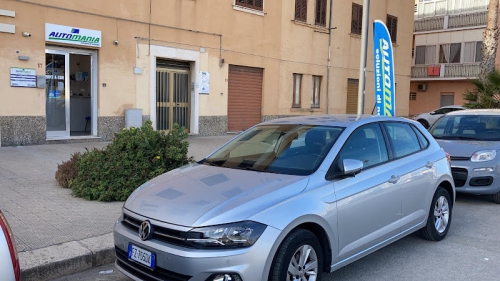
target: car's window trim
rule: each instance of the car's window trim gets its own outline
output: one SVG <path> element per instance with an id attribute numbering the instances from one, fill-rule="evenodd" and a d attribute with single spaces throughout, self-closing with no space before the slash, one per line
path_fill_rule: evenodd
<path id="1" fill-rule="evenodd" d="M 410 127 L 414 130 L 418 140 L 420 144 L 421 149 L 422 151 L 427 150 L 430 146 L 430 142 L 428 138 L 415 126 L 412 124 L 410 124 Z M 422 136 L 427 142 L 427 146 L 424 146 L 421 140 L 418 136 L 417 132 L 419 132 Z"/>
<path id="2" fill-rule="evenodd" d="M 391 160 L 397 160 L 419 153 L 423 151 L 420 147 L 420 149 L 416 151 L 405 155 L 400 157 L 396 157 L 395 148 L 393 141 L 392 143 L 392 138 L 389 137 L 389 138 L 390 144 L 394 152 L 394 158 Z M 388 136 L 390 136 L 389 133 L 387 126 L 387 123 L 399 123 L 407 125 L 409 125 L 411 129 L 411 124 L 406 122 L 398 121 L 394 121 L 390 120 L 392 121 L 388 121 L 380 122 L 383 124 L 383 128 L 385 129 Z M 415 134 L 419 143 L 420 145 L 420 142 Z"/>
<path id="3" fill-rule="evenodd" d="M 389 163 L 391 160 L 390 156 L 389 158 L 390 153 L 388 148 L 388 144 L 380 121 L 376 121 L 378 122 L 372 122 L 364 124 L 363 125 L 358 127 L 354 130 L 352 132 L 339 150 L 328 170 L 325 174 L 325 179 L 328 180 L 332 180 L 339 179 L 339 176 L 342 176 L 342 174 L 337 174 L 333 173 L 332 169 L 339 165 L 338 161 L 342 150 L 343 150 L 346 144 L 349 140 L 353 133 L 359 129 L 371 125 L 378 125 L 382 133 L 384 142 L 388 156 L 387 160 L 367 167 L 363 167 L 359 173 L 361 173 L 372 168 L 380 166 L 382 164 Z"/>

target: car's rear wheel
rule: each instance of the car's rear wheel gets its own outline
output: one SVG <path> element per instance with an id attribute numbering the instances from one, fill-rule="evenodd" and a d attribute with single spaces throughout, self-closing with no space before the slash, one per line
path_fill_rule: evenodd
<path id="1" fill-rule="evenodd" d="M 420 119 L 417 121 L 422 124 L 424 128 L 428 129 L 430 127 L 428 122 L 426 120 Z"/>
<path id="2" fill-rule="evenodd" d="M 500 204 L 500 192 L 499 192 L 493 195 L 493 201 L 498 204 Z"/>
<path id="3" fill-rule="evenodd" d="M 432 241 L 439 241 L 443 239 L 447 234 L 449 230 L 451 224 L 452 214 L 452 204 L 451 198 L 447 190 L 441 187 L 438 187 L 433 198 L 426 226 L 424 228 L 420 229 L 419 234 L 425 239 Z"/>
<path id="4" fill-rule="evenodd" d="M 323 255 L 319 241 L 313 233 L 307 230 L 301 229 L 294 229 L 283 242 L 277 252 L 272 265 L 269 280 L 274 281 L 320 281 L 322 276 L 323 266 Z"/>

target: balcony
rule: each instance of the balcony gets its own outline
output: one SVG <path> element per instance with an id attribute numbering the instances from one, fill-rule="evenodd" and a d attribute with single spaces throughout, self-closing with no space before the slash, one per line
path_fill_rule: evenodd
<path id="1" fill-rule="evenodd" d="M 482 11 L 486 11 L 490 0 L 435 0 L 433 1 L 419 1 L 417 5 L 416 12 L 416 17 L 419 19 L 438 16 L 451 15 L 456 15 L 460 14 L 477 12 Z"/>
<path id="2" fill-rule="evenodd" d="M 462 79 L 477 78 L 480 73 L 480 63 L 465 63 L 461 64 L 447 64 L 425 65 L 420 65 L 412 66 L 411 73 L 411 80 L 453 80 Z"/>
<path id="3" fill-rule="evenodd" d="M 420 19 L 414 21 L 414 32 L 419 32 L 450 29 L 459 28 L 463 28 L 481 26 L 485 26 L 487 22 L 487 10 L 482 12 L 471 13 L 467 14 L 451 15 L 438 16 Z"/>

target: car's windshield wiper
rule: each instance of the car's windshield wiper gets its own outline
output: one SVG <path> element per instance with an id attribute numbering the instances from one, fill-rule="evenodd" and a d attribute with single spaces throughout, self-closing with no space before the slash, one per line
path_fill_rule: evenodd
<path id="1" fill-rule="evenodd" d="M 216 163 L 222 160 L 218 160 L 210 161 L 206 158 L 202 160 L 198 163 L 212 166 L 220 167 L 223 164 Z"/>
<path id="2" fill-rule="evenodd" d="M 454 140 L 484 140 L 476 137 L 462 136 L 441 136 L 439 137 L 434 137 L 437 139 Z"/>

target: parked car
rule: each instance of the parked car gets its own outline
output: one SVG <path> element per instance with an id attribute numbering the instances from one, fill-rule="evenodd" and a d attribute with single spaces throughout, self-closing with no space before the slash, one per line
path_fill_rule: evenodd
<path id="1" fill-rule="evenodd" d="M 438 119 L 447 113 L 465 109 L 466 108 L 458 105 L 452 105 L 450 106 L 444 106 L 437 109 L 433 111 L 426 113 L 422 113 L 415 116 L 412 119 L 417 121 L 421 123 L 426 129 L 433 125 Z"/>
<path id="2" fill-rule="evenodd" d="M 201 161 L 173 170 L 147 182 L 134 191 L 124 204 L 122 214 L 114 226 L 114 240 L 116 252 L 116 268 L 134 280 L 180 280 L 203 281 L 239 280 L 250 281 L 321 280 L 322 272 L 331 272 L 356 260 L 417 230 L 426 239 L 435 241 L 442 240 L 450 229 L 455 193 L 449 161 L 445 153 L 427 131 L 417 122 L 403 118 L 378 116 L 327 115 L 278 119 L 258 124 L 239 135 Z"/>
<path id="3" fill-rule="evenodd" d="M 500 204 L 500 110 L 496 109 L 481 109 L 473 110 L 471 109 L 449 113 L 440 119 L 429 129 L 431 133 L 445 151 L 449 153 L 452 163 L 452 172 L 457 192 L 475 194 L 492 195 L 494 202 Z"/>
<path id="4" fill-rule="evenodd" d="M 9 225 L 5 216 L 0 209 L 0 266 L 1 280 L 10 281 L 20 281 L 20 267 L 17 249 L 15 241 L 14 236 Z"/>

